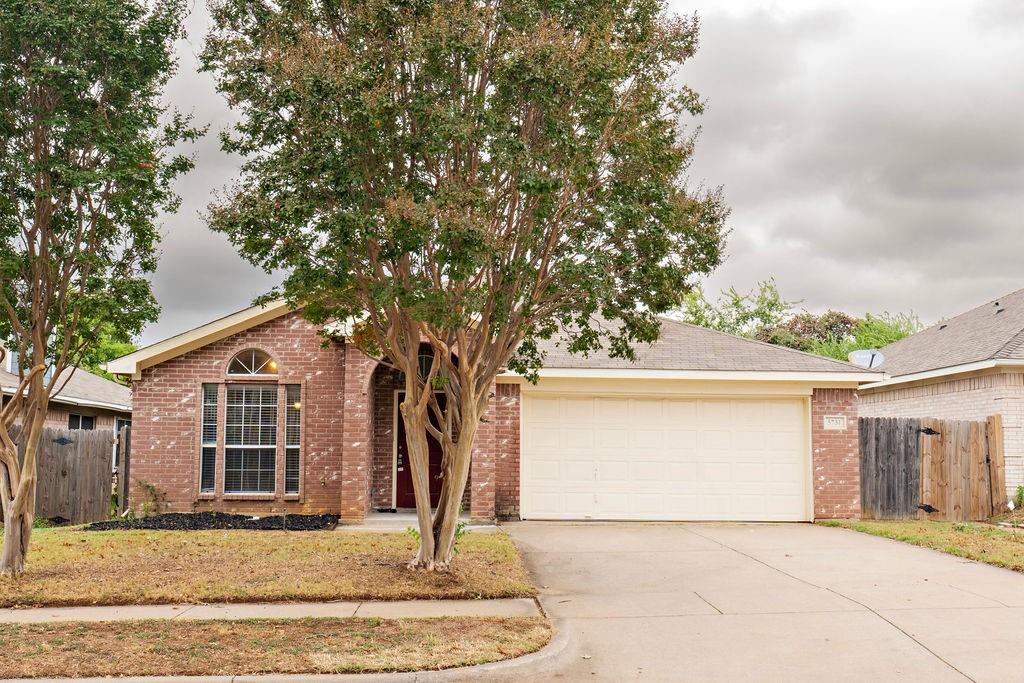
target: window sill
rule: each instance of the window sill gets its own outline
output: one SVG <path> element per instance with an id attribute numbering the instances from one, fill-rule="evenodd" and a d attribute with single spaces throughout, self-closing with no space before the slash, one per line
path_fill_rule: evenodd
<path id="1" fill-rule="evenodd" d="M 224 500 L 260 500 L 273 501 L 278 497 L 273 493 L 223 493 L 221 497 Z"/>
<path id="2" fill-rule="evenodd" d="M 202 492 L 197 497 L 198 500 L 206 501 L 215 500 L 216 496 L 214 492 Z"/>
<path id="3" fill-rule="evenodd" d="M 301 499 L 301 494 L 292 493 L 292 494 L 284 494 L 284 500 L 289 501 L 297 501 Z"/>

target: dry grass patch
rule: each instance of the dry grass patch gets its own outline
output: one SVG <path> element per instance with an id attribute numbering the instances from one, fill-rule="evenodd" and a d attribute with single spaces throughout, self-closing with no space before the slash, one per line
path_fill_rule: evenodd
<path id="1" fill-rule="evenodd" d="M 393 620 L 352 618 L 303 620 L 76 622 L 33 624 L 0 624 L 0 678 L 37 677 L 79 677 L 167 675 L 228 675 L 278 673 L 390 672 L 439 669 L 485 663 L 520 656 L 537 650 L 550 640 L 550 628 L 545 618 L 462 618 Z"/>
<path id="2" fill-rule="evenodd" d="M 458 541 L 458 553 L 449 572 L 409 571 L 404 565 L 415 553 L 415 541 L 404 534 L 248 531 L 128 531 L 86 532 L 76 529 L 43 529 L 34 531 L 25 575 L 16 580 L 0 579 L 0 607 L 280 601 L 458 599 L 528 597 L 535 594 L 515 546 L 505 534 L 467 534 Z"/>
<path id="3" fill-rule="evenodd" d="M 1018 571 L 1024 571 L 1024 531 L 1007 529 L 983 523 L 930 521 L 863 521 L 829 520 L 818 524 L 846 528 L 933 549 L 954 555 Z"/>

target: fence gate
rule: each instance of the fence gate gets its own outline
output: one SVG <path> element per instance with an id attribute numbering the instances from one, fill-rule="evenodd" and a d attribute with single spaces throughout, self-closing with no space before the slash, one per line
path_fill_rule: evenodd
<path id="1" fill-rule="evenodd" d="M 108 519 L 111 512 L 111 455 L 114 444 L 113 430 L 71 430 L 47 427 L 43 429 L 37 463 L 36 517 L 44 518 L 60 517 L 74 523 L 84 523 Z M 20 430 L 16 427 L 10 431 L 15 439 Z M 23 446 L 19 443 L 19 455 L 24 456 Z"/>
<path id="2" fill-rule="evenodd" d="M 956 521 L 984 520 L 1005 509 L 1006 503 L 1002 419 L 997 414 L 984 421 L 961 421 L 926 418 L 860 418 L 859 425 L 862 517 L 874 519 L 932 519 Z"/>

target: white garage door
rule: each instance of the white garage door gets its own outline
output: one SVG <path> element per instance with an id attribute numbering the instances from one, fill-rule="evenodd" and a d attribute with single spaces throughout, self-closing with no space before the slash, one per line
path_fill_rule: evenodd
<path id="1" fill-rule="evenodd" d="M 521 467 L 521 516 L 526 519 L 688 520 L 795 521 L 811 519 L 808 501 L 809 442 L 806 405 L 803 399 L 643 398 L 532 394 L 524 392 Z"/>

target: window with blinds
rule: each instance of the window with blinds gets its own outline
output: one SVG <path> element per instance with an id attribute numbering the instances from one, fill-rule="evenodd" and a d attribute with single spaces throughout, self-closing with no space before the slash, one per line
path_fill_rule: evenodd
<path id="1" fill-rule="evenodd" d="M 278 386 L 257 384 L 234 385 L 228 384 L 226 391 L 224 493 L 275 493 L 277 433 Z"/>
<path id="2" fill-rule="evenodd" d="M 291 384 L 285 386 L 286 396 L 286 408 L 285 471 L 285 494 L 298 494 L 300 483 L 300 465 L 301 421 L 300 417 L 301 403 L 301 386 L 296 384 Z"/>
<path id="3" fill-rule="evenodd" d="M 204 384 L 202 388 L 203 393 L 201 439 L 200 476 L 200 493 L 211 493 L 215 491 L 216 451 L 218 432 L 218 384 Z"/>

